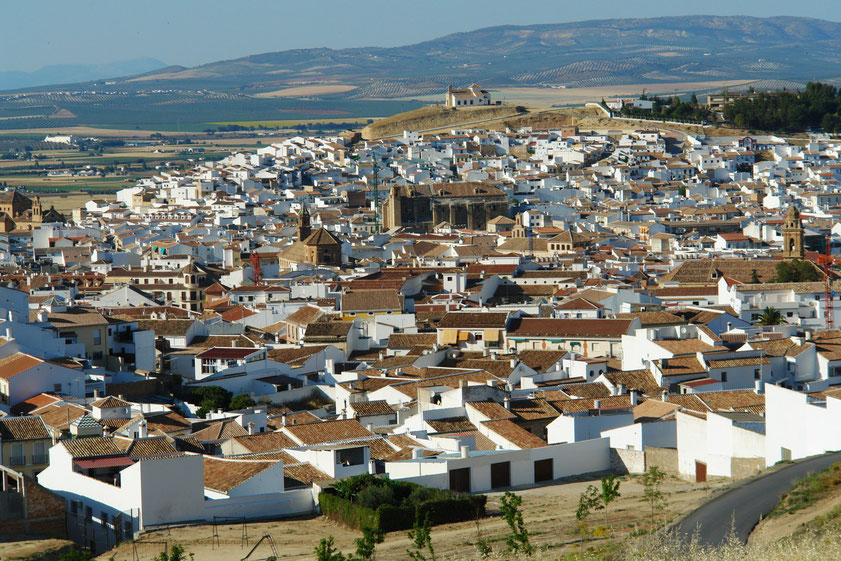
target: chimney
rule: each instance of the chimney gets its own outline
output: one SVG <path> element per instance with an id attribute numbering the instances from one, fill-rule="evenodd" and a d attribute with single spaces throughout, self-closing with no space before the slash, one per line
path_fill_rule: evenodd
<path id="1" fill-rule="evenodd" d="M 421 459 L 422 457 L 423 452 L 421 448 L 420 448 L 414 447 L 416 448 L 412 448 L 412 459 Z"/>
<path id="2" fill-rule="evenodd" d="M 335 374 L 335 360 L 331 358 L 327 358 L 326 360 L 325 358 L 325 371 L 330 374 Z"/>
<path id="3" fill-rule="evenodd" d="M 124 394 L 119 394 L 118 397 L 121 400 L 125 400 L 125 398 Z"/>
<path id="4" fill-rule="evenodd" d="M 618 386 L 618 393 L 619 395 L 623 395 L 627 393 L 627 388 L 625 384 L 621 384 L 621 382 Z"/>
<path id="5" fill-rule="evenodd" d="M 601 400 L 599 399 L 595 399 L 593 403 L 593 408 L 596 409 L 600 409 L 601 407 Z"/>
<path id="6" fill-rule="evenodd" d="M 255 434 L 255 423 L 253 422 L 249 422 L 248 425 L 248 431 L 249 435 L 251 435 Z"/>
<path id="7" fill-rule="evenodd" d="M 632 406 L 634 406 L 638 405 L 639 401 L 639 395 L 637 391 L 638 390 L 631 390 L 630 393 L 630 401 Z"/>
<path id="8" fill-rule="evenodd" d="M 503 402 L 503 404 L 506 410 L 510 411 L 511 405 L 510 406 L 511 400 L 510 396 L 505 396 Z"/>
<path id="9" fill-rule="evenodd" d="M 143 439 L 147 438 L 148 434 L 147 429 L 147 424 L 144 418 L 140 423 L 138 432 L 139 438 Z"/>
<path id="10" fill-rule="evenodd" d="M 374 426 L 372 423 L 368 423 L 365 427 L 368 431 L 373 433 Z"/>
<path id="11" fill-rule="evenodd" d="M 806 330 L 805 333 L 805 340 L 807 341 L 811 341 L 812 339 L 813 334 L 811 330 Z"/>
<path id="12" fill-rule="evenodd" d="M 765 383 L 763 380 L 759 379 L 755 381 L 755 392 L 761 396 L 764 392 L 764 387 Z"/>
<path id="13" fill-rule="evenodd" d="M 93 395 L 94 399 L 99 399 L 100 397 L 100 393 L 98 389 L 94 389 Z"/>
<path id="14" fill-rule="evenodd" d="M 463 458 L 469 458 L 469 446 L 461 446 L 460 449 L 460 457 Z"/>
<path id="15" fill-rule="evenodd" d="M 663 402 L 668 402 L 669 400 L 669 391 L 667 390 L 663 390 L 661 396 Z"/>
<path id="16" fill-rule="evenodd" d="M 511 358 L 510 361 L 510 366 L 512 369 L 516 367 L 518 363 L 518 359 L 516 358 Z"/>

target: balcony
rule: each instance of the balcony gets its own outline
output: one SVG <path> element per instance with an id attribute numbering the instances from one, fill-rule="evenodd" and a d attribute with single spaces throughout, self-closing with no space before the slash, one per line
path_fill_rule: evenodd
<path id="1" fill-rule="evenodd" d="M 19 456 L 11 456 L 10 459 L 10 466 L 19 466 L 26 465 L 26 458 L 23 454 Z"/>
<path id="2" fill-rule="evenodd" d="M 40 454 L 33 454 L 32 460 L 32 464 L 35 465 L 47 464 L 48 462 L 48 455 L 44 453 Z"/>

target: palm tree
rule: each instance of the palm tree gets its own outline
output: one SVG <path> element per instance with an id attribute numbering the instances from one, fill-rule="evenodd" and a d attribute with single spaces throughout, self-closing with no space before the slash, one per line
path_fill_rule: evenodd
<path id="1" fill-rule="evenodd" d="M 771 326 L 784 324 L 787 323 L 778 309 L 771 307 L 766 307 L 761 314 L 754 315 L 755 324 L 762 326 Z"/>

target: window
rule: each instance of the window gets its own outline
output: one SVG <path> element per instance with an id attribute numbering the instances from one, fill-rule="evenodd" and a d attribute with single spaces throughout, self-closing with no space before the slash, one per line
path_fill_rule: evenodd
<path id="1" fill-rule="evenodd" d="M 727 372 L 722 372 L 721 375 L 721 382 L 727 382 Z"/>
<path id="2" fill-rule="evenodd" d="M 760 380 L 761 378 L 761 370 L 759 369 L 755 369 L 754 372 L 754 379 L 756 380 Z"/>
<path id="3" fill-rule="evenodd" d="M 32 463 L 37 465 L 38 464 L 43 464 L 47 462 L 46 445 L 45 441 L 37 441 L 33 443 L 33 452 Z"/>
<path id="4" fill-rule="evenodd" d="M 25 465 L 26 459 L 24 449 L 22 443 L 11 443 L 11 449 L 10 466 L 18 466 Z"/>
<path id="5" fill-rule="evenodd" d="M 101 345 L 102 343 L 102 330 L 98 329 L 94 331 L 93 336 L 93 344 L 96 345 Z"/>

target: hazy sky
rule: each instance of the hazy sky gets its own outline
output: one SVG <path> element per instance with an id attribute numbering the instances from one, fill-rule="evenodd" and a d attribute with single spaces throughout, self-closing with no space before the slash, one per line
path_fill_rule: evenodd
<path id="1" fill-rule="evenodd" d="M 34 70 L 50 64 L 91 64 L 150 57 L 172 64 L 189 66 L 264 52 L 311 47 L 391 46 L 414 43 L 449 33 L 496 25 L 546 23 L 617 17 L 648 17 L 662 15 L 712 14 L 719 15 L 797 15 L 841 21 L 841 1 L 832 0 L 707 0 L 703 2 L 680 0 L 481 0 L 473 2 L 454 0 L 423 0 L 412 2 L 393 0 L 28 0 L 3 2 L 0 11 L 0 70 Z"/>

